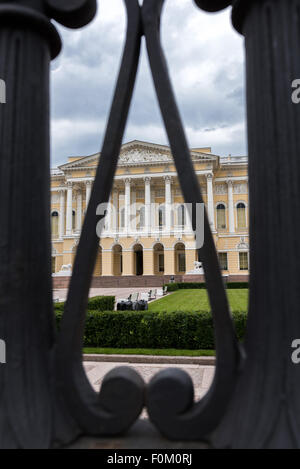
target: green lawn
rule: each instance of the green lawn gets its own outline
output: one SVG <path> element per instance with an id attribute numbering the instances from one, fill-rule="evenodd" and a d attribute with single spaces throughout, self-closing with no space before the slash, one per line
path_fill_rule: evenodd
<path id="1" fill-rule="evenodd" d="M 149 304 L 149 310 L 157 312 L 169 312 L 184 311 L 193 312 L 206 310 L 210 310 L 210 306 L 207 291 L 203 290 L 191 289 L 187 290 L 181 289 L 165 297 L 155 301 Z M 237 289 L 235 290 L 227 290 L 227 293 L 232 311 L 248 311 L 248 289 Z"/>
<path id="2" fill-rule="evenodd" d="M 84 354 L 96 354 L 119 355 L 143 355 L 166 356 L 190 356 L 194 357 L 201 356 L 215 356 L 215 351 L 209 350 L 189 350 L 167 349 L 125 349 L 103 348 L 84 348 L 83 351 Z"/>

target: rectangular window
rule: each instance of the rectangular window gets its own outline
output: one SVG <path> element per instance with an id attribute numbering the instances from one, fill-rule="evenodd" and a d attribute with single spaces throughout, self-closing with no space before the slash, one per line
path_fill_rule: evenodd
<path id="1" fill-rule="evenodd" d="M 240 270 L 243 271 L 248 271 L 249 269 L 249 261 L 248 259 L 249 257 L 247 252 L 240 252 L 239 254 L 239 258 Z"/>
<path id="2" fill-rule="evenodd" d="M 220 267 L 222 271 L 227 271 L 228 269 L 228 258 L 227 253 L 219 253 L 219 259 Z"/>
<path id="3" fill-rule="evenodd" d="M 240 229 L 245 229 L 246 227 L 246 207 L 244 204 L 240 203 L 237 207 L 237 228 Z"/>
<path id="4" fill-rule="evenodd" d="M 178 267 L 179 267 L 178 271 L 181 272 L 185 272 L 186 270 L 186 265 L 185 254 L 183 253 L 179 253 L 178 256 Z"/>
<path id="5" fill-rule="evenodd" d="M 164 254 L 159 254 L 159 272 L 164 272 Z"/>

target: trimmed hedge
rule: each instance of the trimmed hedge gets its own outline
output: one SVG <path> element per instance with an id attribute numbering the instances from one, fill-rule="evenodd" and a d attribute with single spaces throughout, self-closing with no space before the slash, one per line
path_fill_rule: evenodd
<path id="1" fill-rule="evenodd" d="M 206 289 L 206 284 L 204 283 L 193 283 L 188 282 L 184 283 L 171 283 L 166 285 L 167 289 L 168 292 L 172 292 L 176 291 L 180 289 Z M 239 282 L 233 283 L 229 282 L 224 284 L 225 288 L 230 289 L 248 289 L 249 287 L 249 283 L 245 282 Z"/>
<path id="2" fill-rule="evenodd" d="M 215 348 L 213 323 L 211 313 L 205 311 L 196 313 L 177 312 L 173 313 L 161 312 L 157 313 L 148 311 L 138 312 L 121 311 L 115 312 L 88 312 L 86 320 L 84 339 L 84 347 L 90 347 L 133 348 L 164 348 L 187 349 L 191 350 L 206 349 L 210 350 Z M 233 312 L 233 318 L 236 330 L 239 340 L 244 338 L 247 316 L 245 312 Z M 62 312 L 56 312 L 56 318 L 58 329 L 62 315 Z"/>
<path id="3" fill-rule="evenodd" d="M 88 310 L 91 311 L 112 311 L 114 310 L 115 302 L 115 297 L 113 296 L 97 296 L 99 297 L 94 297 L 89 299 L 88 302 Z M 55 303 L 54 306 L 55 312 L 63 312 L 64 310 L 65 303 Z"/>
<path id="4" fill-rule="evenodd" d="M 88 304 L 88 310 L 91 311 L 113 311 L 115 306 L 115 297 L 113 296 L 97 296 L 99 297 L 94 297 L 89 299 Z"/>

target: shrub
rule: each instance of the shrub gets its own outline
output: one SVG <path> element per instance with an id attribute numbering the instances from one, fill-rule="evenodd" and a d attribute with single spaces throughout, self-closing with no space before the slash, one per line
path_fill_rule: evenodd
<path id="1" fill-rule="evenodd" d="M 115 302 L 115 297 L 113 296 L 97 296 L 99 297 L 94 297 L 89 299 L 88 304 L 88 310 L 91 311 L 112 311 L 114 310 Z"/>
<path id="2" fill-rule="evenodd" d="M 117 312 L 88 312 L 86 320 L 84 339 L 84 347 L 91 347 L 134 348 L 169 348 L 194 350 L 201 349 L 214 349 L 214 331 L 212 317 L 210 313 L 206 311 L 194 313 L 178 312 L 174 313 L 160 312 L 159 313 L 146 311 L 140 312 L 119 311 Z M 242 312 L 237 312 L 233 314 L 235 326 L 239 340 L 244 338 L 247 315 Z M 58 328 L 62 316 L 61 312 L 57 312 L 56 317 Z"/>
<path id="3" fill-rule="evenodd" d="M 166 285 L 167 289 L 168 292 L 172 292 L 176 291 L 180 289 L 205 289 L 207 288 L 205 283 L 196 282 L 192 283 L 190 282 L 186 282 L 184 283 L 178 283 L 168 284 Z M 245 282 L 230 282 L 224 284 L 225 288 L 230 289 L 247 289 L 249 288 L 249 284 Z"/>
<path id="4" fill-rule="evenodd" d="M 227 289 L 249 289 L 249 283 L 245 282 L 239 282 L 233 283 L 235 282 L 230 283 L 230 282 L 226 284 Z"/>
<path id="5" fill-rule="evenodd" d="M 114 310 L 115 302 L 115 297 L 113 296 L 97 296 L 99 297 L 94 297 L 89 299 L 88 302 L 88 311 L 105 311 Z M 56 303 L 55 302 L 54 307 L 55 312 L 62 312 L 64 311 L 65 303 Z"/>
<path id="6" fill-rule="evenodd" d="M 167 288 L 168 293 L 169 292 L 173 292 L 178 290 L 179 289 L 178 284 L 179 283 L 172 283 L 165 285 Z"/>

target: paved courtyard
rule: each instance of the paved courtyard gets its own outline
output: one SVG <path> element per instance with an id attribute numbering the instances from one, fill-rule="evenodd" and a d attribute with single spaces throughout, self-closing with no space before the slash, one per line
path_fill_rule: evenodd
<path id="1" fill-rule="evenodd" d="M 168 365 L 150 364 L 114 363 L 92 362 L 84 362 L 84 367 L 88 377 L 95 391 L 99 392 L 102 381 L 105 375 L 112 369 L 119 366 L 130 366 L 140 373 L 147 384 L 153 376 L 160 371 L 166 368 L 180 368 L 186 371 L 191 377 L 194 385 L 196 401 L 197 400 L 204 396 L 208 390 L 212 382 L 214 374 L 215 368 L 214 366 L 205 366 L 188 364 L 182 365 L 166 364 Z M 148 416 L 144 410 L 142 417 Z"/>
<path id="2" fill-rule="evenodd" d="M 89 293 L 89 297 L 102 296 L 115 296 L 117 301 L 121 299 L 126 299 L 132 293 L 147 293 L 151 290 L 157 289 L 159 287 L 140 287 L 138 288 L 132 287 L 128 288 L 92 288 Z M 58 289 L 53 291 L 53 296 L 54 300 L 59 299 L 61 302 L 66 300 L 68 289 Z"/>

